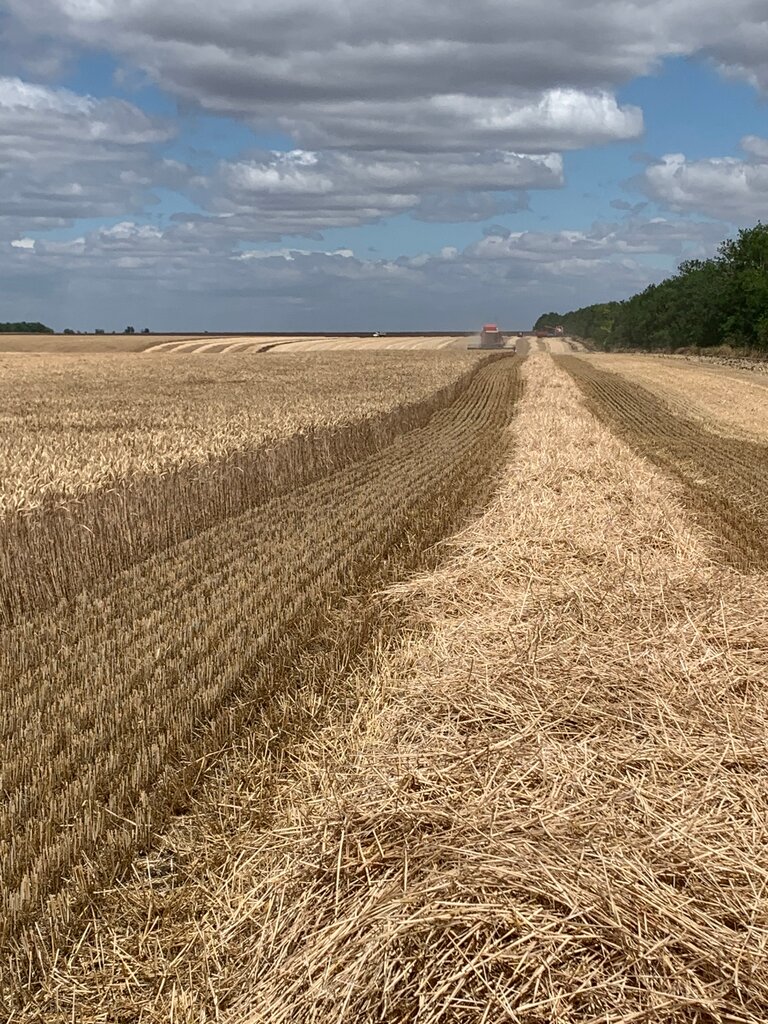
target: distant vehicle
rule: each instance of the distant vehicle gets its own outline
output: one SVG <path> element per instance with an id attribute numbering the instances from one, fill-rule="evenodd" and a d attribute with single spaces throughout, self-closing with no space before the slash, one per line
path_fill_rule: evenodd
<path id="1" fill-rule="evenodd" d="M 505 348 L 505 341 L 504 336 L 495 323 L 484 324 L 478 340 L 471 339 L 467 348 L 494 349 L 501 349 Z"/>

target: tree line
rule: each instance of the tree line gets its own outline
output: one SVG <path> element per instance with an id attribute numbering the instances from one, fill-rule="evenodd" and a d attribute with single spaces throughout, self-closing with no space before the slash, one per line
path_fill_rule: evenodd
<path id="1" fill-rule="evenodd" d="M 594 304 L 566 313 L 548 312 L 537 319 L 534 329 L 561 324 L 566 333 L 590 340 L 603 349 L 674 350 L 680 348 L 713 348 L 719 346 L 768 351 L 768 226 L 759 222 L 755 227 L 740 230 L 736 238 L 723 241 L 713 258 L 705 260 L 685 260 L 674 275 L 625 300 Z"/>
<path id="2" fill-rule="evenodd" d="M 7 322 L 5 323 L 0 323 L 0 333 L 22 333 L 45 334 L 53 334 L 54 330 L 41 323 L 37 322 Z"/>

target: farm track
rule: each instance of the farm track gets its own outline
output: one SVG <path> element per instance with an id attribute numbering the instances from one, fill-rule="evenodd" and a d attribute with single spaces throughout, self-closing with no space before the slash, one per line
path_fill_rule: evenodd
<path id="1" fill-rule="evenodd" d="M 92 890 L 114 878 L 159 827 L 180 809 L 211 756 L 280 692 L 291 691 L 297 662 L 312 642 L 328 671 L 353 658 L 371 623 L 364 596 L 423 562 L 424 552 L 487 496 L 509 449 L 508 426 L 521 390 L 517 359 L 505 358 L 484 365 L 452 404 L 436 412 L 427 423 L 354 464 L 226 520 L 80 595 L 74 602 L 21 619 L 0 633 L 0 783 L 6 800 L 0 815 L 0 932 L 9 970 L 3 986 L 9 993 L 40 970 L 44 953 L 65 937 Z"/>
<path id="2" fill-rule="evenodd" d="M 711 433 L 687 418 L 671 412 L 664 402 L 642 386 L 573 356 L 555 356 L 556 362 L 570 374 L 582 392 L 591 411 L 648 459 L 680 480 L 683 489 L 682 498 L 699 523 L 714 539 L 720 554 L 728 563 L 745 570 L 768 568 L 768 445 Z"/>

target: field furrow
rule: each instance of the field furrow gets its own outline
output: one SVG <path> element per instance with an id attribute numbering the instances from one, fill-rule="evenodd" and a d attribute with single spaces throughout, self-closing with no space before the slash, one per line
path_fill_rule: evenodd
<path id="1" fill-rule="evenodd" d="M 765 573 L 744 573 L 707 556 L 707 541 L 679 501 L 679 487 L 590 414 L 574 382 L 542 352 L 523 364 L 526 389 L 510 431 L 516 442 L 486 512 L 451 540 L 452 558 L 390 589 L 388 599 L 409 628 L 318 692 L 309 685 L 279 713 L 296 715 L 299 702 L 312 725 L 279 763 L 264 749 L 276 718 L 261 719 L 252 741 L 230 750 L 159 844 L 100 898 L 75 942 L 61 953 L 25 1010 L 25 1024 L 107 1024 L 122 1019 L 149 1024 L 326 1024 L 472 1024 L 498 1022 L 585 1024 L 763 1024 L 768 1017 L 768 873 L 765 787 L 768 637 Z M 302 680 L 315 674 L 314 651 L 304 653 Z"/>
<path id="2" fill-rule="evenodd" d="M 0 625 L 73 597 L 82 589 L 296 486 L 319 479 L 386 446 L 398 436 L 424 425 L 436 410 L 451 403 L 467 385 L 480 361 L 467 353 L 391 356 L 382 352 L 367 358 L 295 356 L 255 370 L 251 360 L 232 361 L 236 376 L 206 356 L 204 378 L 168 358 L 154 366 L 123 360 L 105 366 L 87 360 L 40 368 L 19 366 L 0 387 L 7 430 L 0 444 Z M 307 374 L 312 385 L 296 386 Z M 14 397 L 17 392 L 28 396 L 22 403 Z"/>

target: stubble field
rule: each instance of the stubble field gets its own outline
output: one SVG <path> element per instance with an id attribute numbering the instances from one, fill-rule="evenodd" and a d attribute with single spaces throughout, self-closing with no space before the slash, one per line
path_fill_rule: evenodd
<path id="1" fill-rule="evenodd" d="M 762 1022 L 768 1015 L 768 807 L 765 678 L 768 662 L 768 455 L 750 382 L 646 361 L 572 354 L 570 344 L 543 341 L 529 357 L 468 355 L 450 347 L 420 352 L 129 355 L 25 365 L 0 414 L 38 438 L 39 498 L 6 507 L 3 528 L 16 546 L 0 635 L 3 998 L 12 1022 L 226 1022 L 481 1022 Z M 93 480 L 120 420 L 135 439 L 105 477 Z M 99 438 L 65 459 L 58 434 Z M 156 462 L 136 476 L 142 428 Z M 38 396 L 32 432 L 23 392 Z"/>

